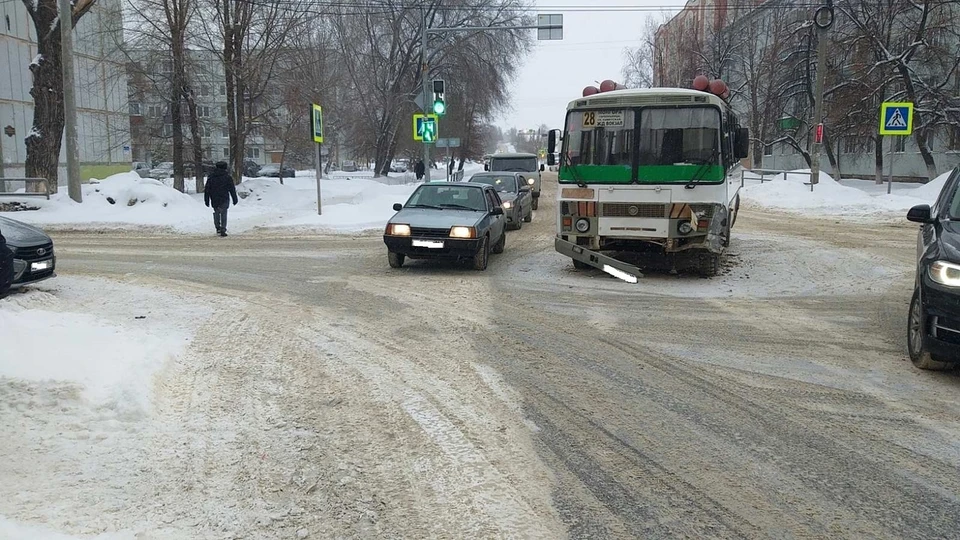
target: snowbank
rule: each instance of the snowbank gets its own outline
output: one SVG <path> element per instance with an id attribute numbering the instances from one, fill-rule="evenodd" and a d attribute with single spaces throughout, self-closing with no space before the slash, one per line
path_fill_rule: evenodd
<path id="1" fill-rule="evenodd" d="M 953 171 L 942 174 L 933 180 L 922 186 L 911 190 L 907 193 L 912 197 L 924 200 L 928 204 L 933 204 L 939 196 L 947 180 Z"/>
<path id="2" fill-rule="evenodd" d="M 812 191 L 805 183 L 809 181 L 810 170 L 797 170 L 774 178 L 761 184 L 757 176 L 752 178 L 748 173 L 746 186 L 741 190 L 742 201 L 747 205 L 753 205 L 811 215 L 850 217 L 870 217 L 879 214 L 902 214 L 915 205 L 927 202 L 923 193 L 917 193 L 917 190 L 900 191 L 909 195 L 895 194 L 872 194 L 856 188 L 840 184 L 828 174 L 821 172 L 819 182 Z"/>
<path id="3" fill-rule="evenodd" d="M 237 189 L 241 202 L 229 212 L 229 230 L 236 233 L 258 228 L 294 227 L 346 233 L 382 228 L 392 214 L 392 203 L 405 201 L 417 185 L 395 177 L 383 180 L 368 178 L 336 178 L 321 180 L 324 216 L 317 216 L 315 177 L 300 176 L 285 179 L 282 186 L 277 179 L 265 178 L 247 179 Z M 202 194 L 186 194 L 178 192 L 164 182 L 140 178 L 136 173 L 123 173 L 83 187 L 84 202 L 79 204 L 72 201 L 62 192 L 52 196 L 50 200 L 23 198 L 22 202 L 39 210 L 32 211 L 0 213 L 9 217 L 48 228 L 75 229 L 148 229 L 197 234 L 213 233 L 212 212 L 204 206 Z M 399 185 L 385 185 L 394 181 Z M 8 202 L 19 201 L 12 197 Z"/>

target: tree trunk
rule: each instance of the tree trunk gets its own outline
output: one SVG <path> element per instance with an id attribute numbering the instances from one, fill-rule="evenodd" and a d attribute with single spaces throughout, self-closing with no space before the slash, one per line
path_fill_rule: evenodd
<path id="1" fill-rule="evenodd" d="M 927 142 L 930 134 L 929 130 L 922 130 L 915 133 L 915 140 L 916 140 L 926 167 L 928 176 L 928 181 L 937 177 L 938 173 L 933 156 L 929 149 Z M 917 122 L 916 118 L 913 122 Z"/>
<path id="2" fill-rule="evenodd" d="M 237 105 L 235 81 L 234 50 L 234 32 L 229 1 L 224 1 L 223 6 L 224 41 L 223 62 L 225 75 L 227 119 L 229 142 L 229 159 L 233 166 L 234 176 L 234 182 L 237 183 L 242 174 L 242 169 L 237 169 L 238 164 L 236 154 L 237 126 L 235 113 Z M 242 165 L 242 158 L 240 164 Z"/>
<path id="3" fill-rule="evenodd" d="M 202 193 L 204 185 L 202 136 L 201 135 L 199 122 L 198 109 L 193 88 L 187 84 L 183 90 L 183 96 L 188 105 L 189 120 L 193 151 L 193 164 L 196 193 Z"/>
<path id="4" fill-rule="evenodd" d="M 937 177 L 937 171 L 934 159 L 927 145 L 927 135 L 926 130 L 917 130 L 914 136 L 916 142 L 927 169 L 928 181 Z M 901 62 L 898 66 L 898 70 L 907 96 L 907 101 L 917 104 L 918 102 L 912 77 L 907 65 Z M 914 112 L 913 125 L 922 125 L 921 115 L 915 108 Z"/>
<path id="5" fill-rule="evenodd" d="M 881 136 L 877 136 L 873 138 L 875 143 L 875 183 L 878 185 L 883 185 L 883 179 L 883 137 Z"/>
<path id="6" fill-rule="evenodd" d="M 60 32 L 59 25 L 47 37 L 38 41 L 39 61 L 31 64 L 30 69 L 33 75 L 33 86 L 29 92 L 34 100 L 34 115 L 32 129 L 25 139 L 26 151 L 25 169 L 27 177 L 47 178 L 51 192 L 56 192 L 58 185 L 58 170 L 64 124 L 64 109 L 62 83 L 62 65 Z M 44 12 L 39 12 L 33 16 L 37 28 L 49 28 L 56 15 L 44 18 Z"/>
<path id="7" fill-rule="evenodd" d="M 837 158 L 830 143 L 830 139 L 825 135 L 824 135 L 822 143 L 823 148 L 827 155 L 832 171 L 835 180 L 839 181 L 840 179 L 838 172 L 838 165 Z"/>

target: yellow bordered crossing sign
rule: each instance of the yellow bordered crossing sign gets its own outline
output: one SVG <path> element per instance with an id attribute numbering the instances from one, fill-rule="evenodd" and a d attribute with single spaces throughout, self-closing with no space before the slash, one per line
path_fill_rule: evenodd
<path id="1" fill-rule="evenodd" d="M 423 142 L 435 142 L 438 136 L 438 114 L 427 114 L 417 113 L 413 115 L 413 140 Z"/>
<path id="2" fill-rule="evenodd" d="M 914 104 L 909 102 L 885 102 L 881 104 L 880 115 L 879 135 L 911 135 L 912 131 Z"/>
<path id="3" fill-rule="evenodd" d="M 314 142 L 319 144 L 323 144 L 323 132 L 322 109 L 321 105 L 312 104 L 312 113 L 311 117 L 312 121 L 311 125 L 313 129 L 311 129 Z"/>

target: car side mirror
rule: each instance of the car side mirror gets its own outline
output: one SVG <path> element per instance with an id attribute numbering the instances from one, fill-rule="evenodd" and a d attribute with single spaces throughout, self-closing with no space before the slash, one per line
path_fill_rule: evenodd
<path id="1" fill-rule="evenodd" d="M 932 223 L 934 220 L 931 214 L 931 209 L 929 205 L 924 204 L 915 206 L 908 211 L 907 218 L 909 221 L 923 224 Z"/>
<path id="2" fill-rule="evenodd" d="M 520 193 L 521 192 L 528 192 L 532 191 L 532 188 L 528 185 L 524 185 L 519 188 Z"/>
<path id="3" fill-rule="evenodd" d="M 490 214 L 496 216 L 503 215 L 504 213 L 503 208 L 501 207 L 494 207 L 490 212 Z"/>
<path id="4" fill-rule="evenodd" d="M 395 211 L 399 211 L 402 210 L 403 206 L 401 203 L 395 203 L 393 206 L 393 210 Z"/>
<path id="5" fill-rule="evenodd" d="M 735 139 L 735 157 L 738 159 L 746 158 L 749 154 L 750 141 L 748 128 L 738 128 Z"/>

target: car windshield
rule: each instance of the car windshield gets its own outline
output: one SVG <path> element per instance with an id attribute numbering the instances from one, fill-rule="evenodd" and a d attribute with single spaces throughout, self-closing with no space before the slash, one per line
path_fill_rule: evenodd
<path id="1" fill-rule="evenodd" d="M 537 170 L 537 159 L 534 157 L 505 157 L 503 158 L 492 158 L 490 169 L 496 171 L 505 171 L 532 172 Z"/>
<path id="2" fill-rule="evenodd" d="M 720 163 L 720 148 L 719 144 L 720 122 L 719 112 L 711 107 L 662 109 L 644 109 L 641 114 L 640 143 L 640 165 L 657 165 L 706 164 L 715 165 Z"/>
<path id="3" fill-rule="evenodd" d="M 424 185 L 417 189 L 407 202 L 406 206 L 413 208 L 424 208 L 443 209 L 447 208 L 486 211 L 486 205 L 482 189 L 477 187 L 449 185 Z"/>
<path id="4" fill-rule="evenodd" d="M 480 183 L 493 186 L 499 193 L 517 193 L 518 189 L 517 184 L 516 177 L 509 175 L 475 175 L 468 181 L 475 183 Z"/>

